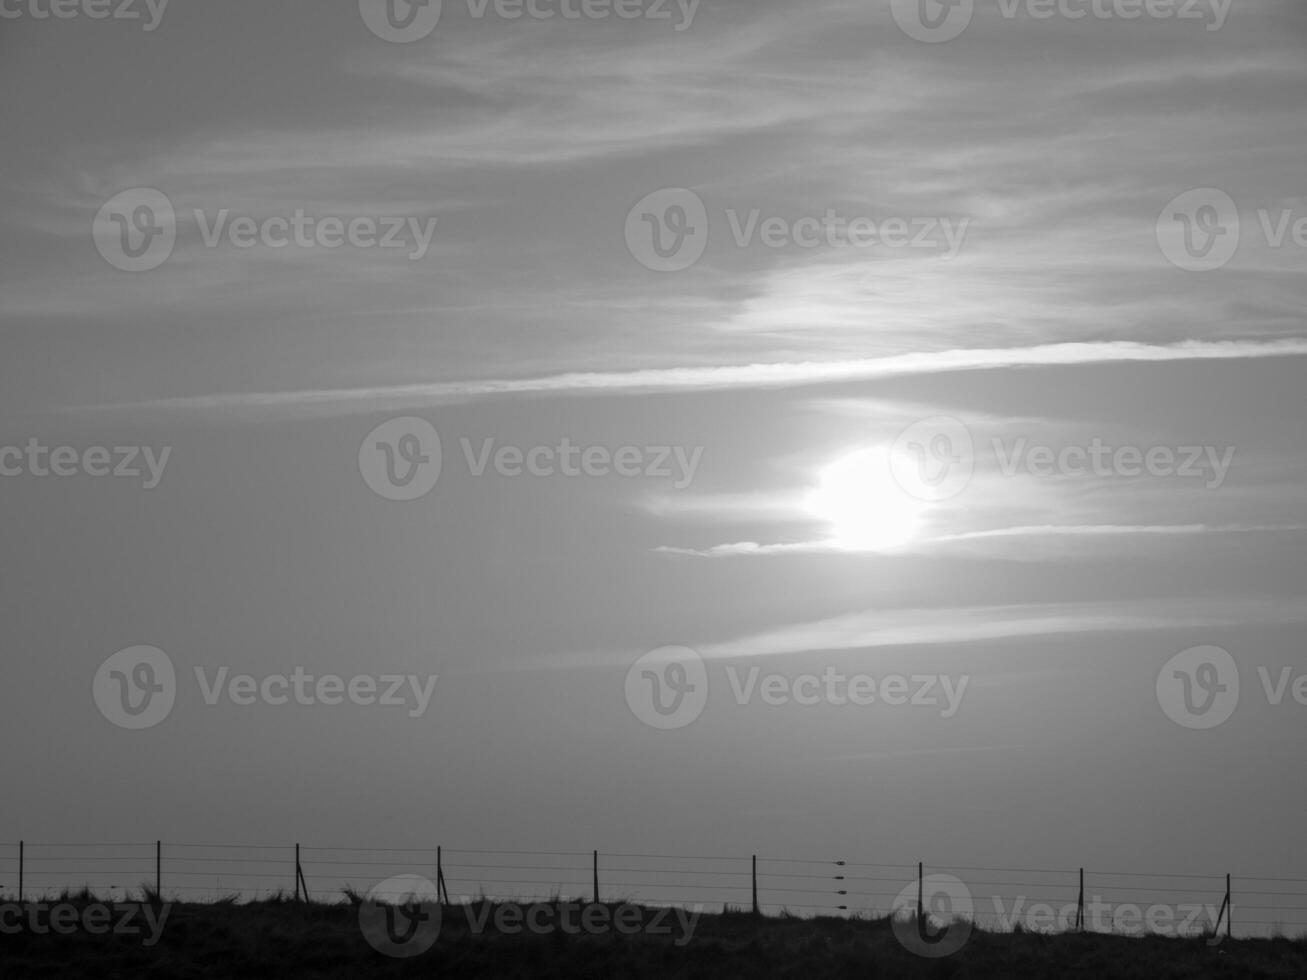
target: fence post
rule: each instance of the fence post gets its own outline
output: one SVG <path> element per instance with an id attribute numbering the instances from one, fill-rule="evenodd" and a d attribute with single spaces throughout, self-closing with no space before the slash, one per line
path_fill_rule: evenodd
<path id="1" fill-rule="evenodd" d="M 917 920 L 917 928 L 919 933 L 921 933 L 924 925 L 924 885 L 923 862 L 919 862 L 918 869 L 918 887 Z"/>
<path id="2" fill-rule="evenodd" d="M 1232 925 L 1231 876 L 1227 872 L 1225 894 L 1216 921 L 1213 925 L 1212 935 L 1206 940 L 1209 946 L 1219 945 L 1222 941 L 1219 934 L 1222 917 L 1224 916 L 1226 928 L 1226 938 L 1230 938 L 1232 934 Z"/>
<path id="3" fill-rule="evenodd" d="M 25 849 L 25 842 L 20 839 L 19 846 L 19 862 L 18 885 L 18 901 L 22 903 L 24 896 Z"/>
<path id="4" fill-rule="evenodd" d="M 757 856 L 756 854 L 752 856 L 752 915 L 757 918 L 760 914 L 758 895 L 757 868 Z"/>
<path id="5" fill-rule="evenodd" d="M 593 850 L 593 903 L 598 905 L 600 900 L 599 895 L 598 858 L 598 850 Z"/>
<path id="6" fill-rule="evenodd" d="M 1084 911 L 1084 870 L 1082 866 L 1079 870 L 1079 891 L 1077 912 L 1076 925 L 1077 931 L 1084 932 L 1084 923 L 1083 919 Z"/>
<path id="7" fill-rule="evenodd" d="M 1232 938 L 1232 920 L 1233 910 L 1231 886 L 1231 876 L 1228 872 L 1226 875 L 1226 891 L 1225 900 L 1227 907 L 1226 931 L 1227 939 Z"/>
<path id="8" fill-rule="evenodd" d="M 308 902 L 309 898 L 306 879 L 303 873 L 302 866 L 300 859 L 300 846 L 297 842 L 296 847 L 296 882 L 297 896 L 302 895 L 304 902 Z"/>
<path id="9" fill-rule="evenodd" d="M 443 873 L 442 846 L 437 846 L 437 897 L 446 904 L 450 904 L 447 887 Z"/>
<path id="10" fill-rule="evenodd" d="M 160 840 L 156 840 L 156 895 L 162 899 L 161 874 L 161 849 L 162 845 Z"/>

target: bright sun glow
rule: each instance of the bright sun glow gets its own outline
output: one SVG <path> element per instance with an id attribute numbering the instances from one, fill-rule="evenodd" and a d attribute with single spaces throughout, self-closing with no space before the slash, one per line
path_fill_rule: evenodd
<path id="1" fill-rule="evenodd" d="M 891 474 L 887 449 L 864 449 L 847 455 L 821 470 L 818 485 L 806 502 L 809 512 L 830 524 L 832 543 L 847 550 L 887 550 L 903 545 L 912 539 L 921 526 L 925 503 L 904 492 Z"/>

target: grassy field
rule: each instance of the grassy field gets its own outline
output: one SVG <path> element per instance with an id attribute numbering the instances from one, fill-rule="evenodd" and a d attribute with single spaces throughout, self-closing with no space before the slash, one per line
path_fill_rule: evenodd
<path id="1" fill-rule="evenodd" d="M 499 905 L 451 906 L 439 911 L 438 937 L 422 954 L 403 959 L 384 955 L 371 945 L 361 924 L 378 910 L 353 901 L 334 904 L 298 904 L 285 900 L 153 906 L 147 915 L 139 903 L 97 903 L 86 894 L 48 900 L 63 907 L 59 934 L 48 930 L 53 912 L 11 902 L 0 907 L 0 976 L 10 980 L 77 978 L 156 980 L 167 978 L 312 978 L 405 977 L 568 978 L 741 978 L 787 977 L 803 980 L 899 978 L 1135 978 L 1147 980 L 1212 977 L 1307 978 L 1307 942 L 1280 939 L 1234 939 L 1211 947 L 1202 939 L 1131 938 L 1107 935 L 1050 935 L 972 931 L 963 947 L 945 958 L 923 958 L 904 949 L 888 920 L 772 917 L 756 920 L 744 913 L 702 914 L 687 937 L 684 923 L 651 908 L 619 913 L 619 905 L 595 910 L 595 921 L 632 923 L 642 915 L 639 933 L 572 934 L 556 927 L 541 935 L 519 930 Z"/>

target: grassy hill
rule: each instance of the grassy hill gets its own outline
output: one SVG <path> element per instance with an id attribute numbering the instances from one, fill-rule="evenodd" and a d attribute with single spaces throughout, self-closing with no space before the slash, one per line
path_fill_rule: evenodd
<path id="1" fill-rule="evenodd" d="M 963 948 L 945 958 L 929 959 L 907 952 L 887 920 L 776 917 L 757 920 L 744 913 L 702 914 L 688 940 L 677 925 L 665 935 L 569 934 L 557 929 L 547 934 L 503 934 L 495 925 L 501 905 L 450 906 L 440 911 L 439 938 L 421 955 L 400 959 L 381 954 L 365 939 L 357 897 L 352 902 L 299 904 L 283 899 L 245 903 L 179 904 L 133 916 L 135 933 L 92 934 L 80 926 L 59 934 L 37 934 L 25 925 L 14 932 L 20 914 L 26 924 L 30 907 L 8 903 L 0 932 L 0 975 L 8 980 L 75 978 L 158 980 L 165 978 L 446 978 L 658 978 L 795 978 L 799 980 L 875 980 L 879 978 L 1085 978 L 1296 978 L 1307 977 L 1307 943 L 1285 939 L 1228 940 L 1212 948 L 1202 939 L 1133 938 L 1099 935 L 972 932 Z M 86 894 L 58 899 L 78 911 L 63 914 L 102 929 L 104 919 L 84 915 L 95 900 Z M 119 923 L 126 909 L 113 908 L 111 919 Z M 645 923 L 652 922 L 658 910 L 644 909 Z M 469 924 L 484 916 L 486 925 L 480 930 Z M 152 945 L 150 920 L 158 927 Z"/>

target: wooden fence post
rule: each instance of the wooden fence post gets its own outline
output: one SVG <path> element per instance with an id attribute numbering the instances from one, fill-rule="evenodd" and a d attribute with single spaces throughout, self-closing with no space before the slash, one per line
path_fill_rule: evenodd
<path id="1" fill-rule="evenodd" d="M 1222 941 L 1219 935 L 1222 917 L 1225 919 L 1226 933 L 1226 938 L 1230 938 L 1232 934 L 1232 924 L 1231 876 L 1227 872 L 1225 894 L 1216 921 L 1212 927 L 1212 935 L 1207 939 L 1208 946 L 1216 946 Z"/>
<path id="2" fill-rule="evenodd" d="M 18 901 L 22 903 L 24 896 L 25 849 L 25 842 L 20 839 L 19 846 L 19 862 L 18 885 Z"/>
<path id="3" fill-rule="evenodd" d="M 918 887 L 917 920 L 917 929 L 920 934 L 924 927 L 924 881 L 923 862 L 919 862 L 918 869 Z"/>
<path id="4" fill-rule="evenodd" d="M 156 840 L 156 894 L 162 900 L 161 873 L 161 849 L 162 845 L 160 840 Z"/>
<path id="5" fill-rule="evenodd" d="M 1084 932 L 1084 871 L 1083 867 L 1079 869 L 1079 889 L 1076 926 L 1077 931 Z"/>
<path id="6" fill-rule="evenodd" d="M 598 850 L 593 850 L 593 903 L 598 905 L 600 900 L 599 895 L 598 858 Z"/>
<path id="7" fill-rule="evenodd" d="M 757 855 L 752 855 L 752 915 L 757 918 L 760 914 L 758 895 L 757 868 Z"/>
<path id="8" fill-rule="evenodd" d="M 437 846 L 437 897 L 446 904 L 450 904 L 447 887 L 443 873 L 442 846 Z"/>
<path id="9" fill-rule="evenodd" d="M 300 843 L 295 843 L 295 901 L 299 903 L 300 899 L 301 866 L 300 861 Z"/>
<path id="10" fill-rule="evenodd" d="M 1227 907 L 1226 930 L 1227 939 L 1232 938 L 1232 920 L 1233 910 L 1231 886 L 1231 876 L 1228 872 L 1226 875 L 1226 891 L 1225 900 Z"/>

